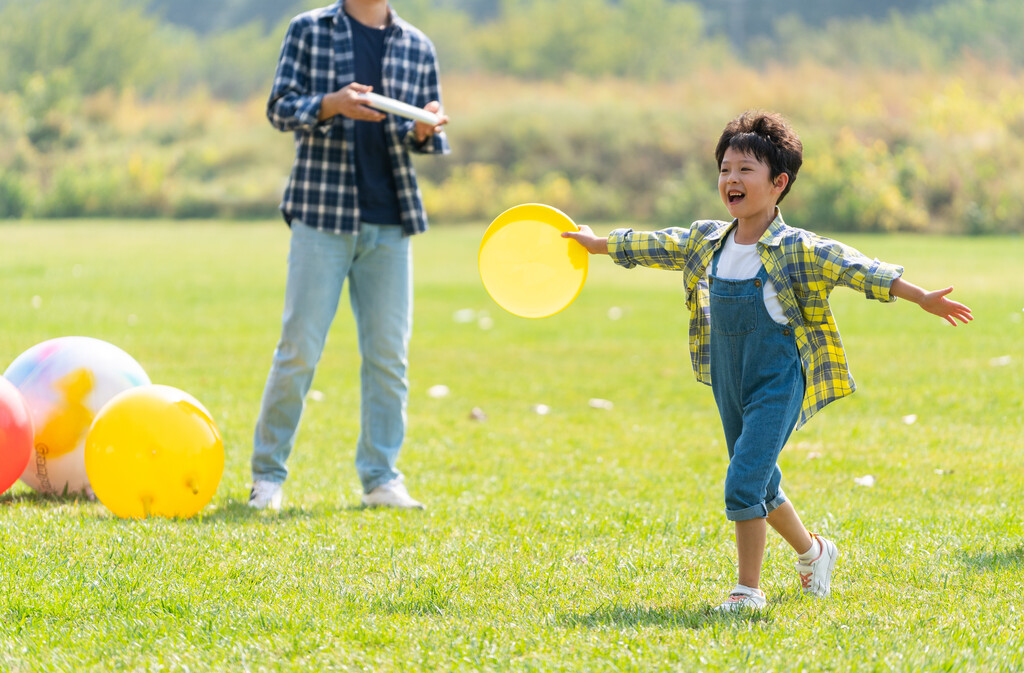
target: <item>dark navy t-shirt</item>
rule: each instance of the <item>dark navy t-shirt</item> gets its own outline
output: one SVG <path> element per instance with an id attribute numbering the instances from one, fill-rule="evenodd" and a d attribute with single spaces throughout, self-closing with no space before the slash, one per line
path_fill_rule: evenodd
<path id="1" fill-rule="evenodd" d="M 401 224 L 401 214 L 386 136 L 385 121 L 373 122 L 355 121 L 355 168 L 358 199 L 362 221 L 375 224 Z M 374 92 L 383 95 L 382 66 L 384 51 L 385 30 L 368 27 L 349 16 L 349 22 L 352 27 L 355 79 L 358 83 L 372 86 Z"/>

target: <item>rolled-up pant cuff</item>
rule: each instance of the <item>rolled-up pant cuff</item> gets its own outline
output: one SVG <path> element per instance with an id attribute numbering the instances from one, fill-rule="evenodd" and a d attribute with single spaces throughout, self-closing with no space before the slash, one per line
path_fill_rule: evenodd
<path id="1" fill-rule="evenodd" d="M 769 501 L 760 503 L 743 509 L 735 510 L 726 509 L 725 513 L 728 520 L 735 522 L 767 517 L 767 515 L 786 502 L 788 501 L 781 489 L 776 497 Z"/>

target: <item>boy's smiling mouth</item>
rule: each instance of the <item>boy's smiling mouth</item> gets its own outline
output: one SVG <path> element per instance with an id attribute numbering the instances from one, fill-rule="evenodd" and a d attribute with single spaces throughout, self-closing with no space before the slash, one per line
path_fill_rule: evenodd
<path id="1" fill-rule="evenodd" d="M 746 195 L 742 192 L 734 190 L 730 190 L 727 195 L 729 204 L 732 205 L 740 202 Z"/>

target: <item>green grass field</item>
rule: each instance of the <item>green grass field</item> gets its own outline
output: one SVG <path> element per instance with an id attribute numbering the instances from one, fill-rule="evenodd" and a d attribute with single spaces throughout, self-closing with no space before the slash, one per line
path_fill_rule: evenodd
<path id="1" fill-rule="evenodd" d="M 429 503 L 427 512 L 361 510 L 353 460 L 358 401 L 356 348 L 347 302 L 335 322 L 290 465 L 284 510 L 276 516 L 250 512 L 246 505 L 251 430 L 279 326 L 288 232 L 280 222 L 248 224 L 83 221 L 0 225 L 0 367 L 40 340 L 76 333 L 108 340 L 134 355 L 153 380 L 189 391 L 211 410 L 226 442 L 226 468 L 218 493 L 202 515 L 190 520 L 118 520 L 99 503 L 38 497 L 20 483 L 0 498 L 0 665 L 3 671 L 617 670 L 1024 671 L 1024 529 L 1017 499 L 1024 484 L 1024 297 L 1020 277 L 1024 240 L 841 236 L 869 255 L 906 266 L 906 279 L 928 287 L 956 284 L 955 297 L 974 308 L 975 323 L 954 329 L 908 303 L 878 304 L 840 288 L 832 302 L 860 391 L 830 407 L 794 436 L 780 460 L 788 492 L 810 528 L 833 537 L 842 551 L 831 598 L 820 603 L 800 598 L 791 552 L 771 534 L 762 582 L 773 607 L 755 618 L 722 618 L 708 613 L 735 581 L 733 533 L 721 510 L 726 454 L 709 388 L 695 382 L 689 366 L 684 299 L 675 273 L 620 268 L 594 257 L 583 294 L 565 312 L 539 322 L 512 317 L 490 301 L 478 279 L 475 255 L 483 227 L 436 228 L 416 241 L 416 314 L 412 353 L 409 436 L 400 462 L 412 493 Z M 426 392 L 439 383 L 452 394 L 436 400 Z M 611 410 L 591 408 L 590 398 L 611 400 Z M 476 313 L 472 323 L 454 320 L 464 308 Z M 854 480 L 872 474 L 873 488 Z"/>

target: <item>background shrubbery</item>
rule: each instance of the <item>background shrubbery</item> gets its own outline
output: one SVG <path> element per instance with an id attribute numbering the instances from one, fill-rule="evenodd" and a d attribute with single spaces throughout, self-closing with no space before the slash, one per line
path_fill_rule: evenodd
<path id="1" fill-rule="evenodd" d="M 663 0 L 476 0 L 407 0 L 398 10 L 430 34 L 440 50 L 454 155 L 418 161 L 433 222 L 488 220 L 505 207 L 524 201 L 550 202 L 582 220 L 643 220 L 665 224 L 724 215 L 715 190 L 714 142 L 727 119 L 752 106 L 778 110 L 790 118 L 804 140 L 807 162 L 785 207 L 790 222 L 830 230 L 1002 233 L 1022 231 L 1024 200 L 1014 190 L 1024 177 L 1024 95 L 1018 91 L 1024 50 L 1016 36 L 1024 26 L 1024 5 L 1007 0 L 901 3 L 902 13 L 884 10 L 893 3 L 865 2 L 858 17 L 844 3 L 692 3 Z M 291 138 L 268 127 L 263 108 L 287 17 L 320 2 L 285 3 L 248 0 L 202 3 L 131 0 L 0 0 L 0 217 L 273 217 L 292 154 Z M 780 14 L 779 7 L 802 10 L 801 16 Z"/>

